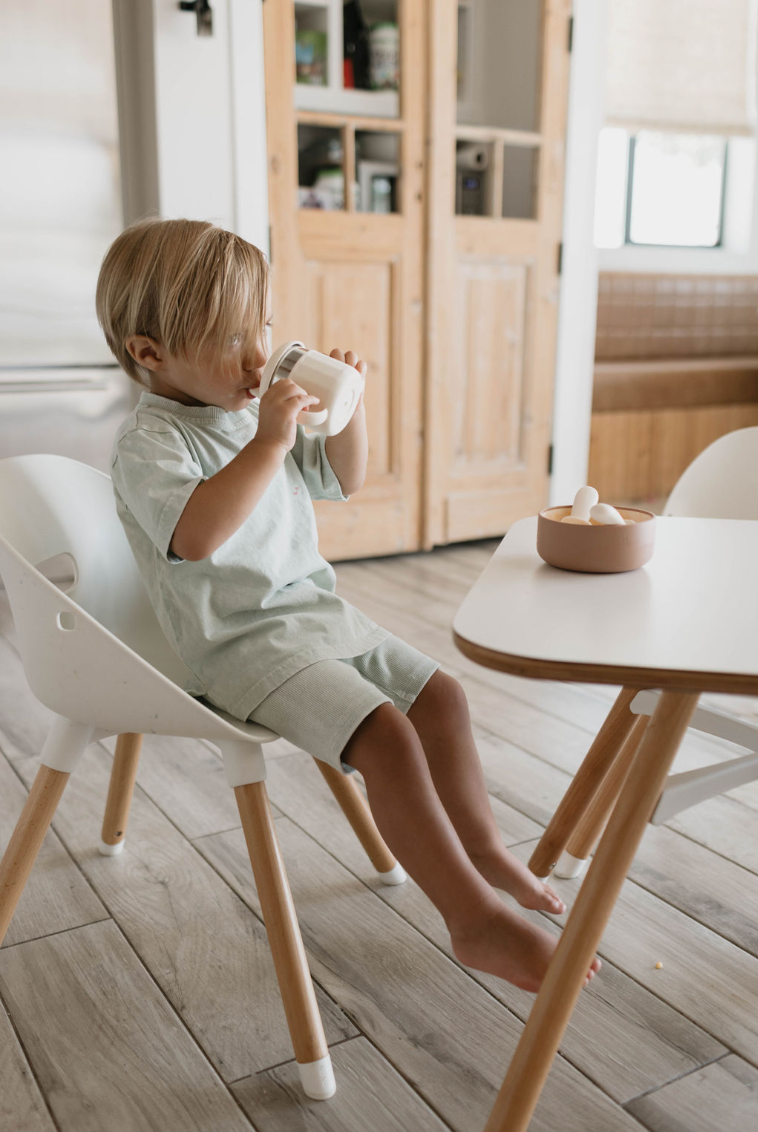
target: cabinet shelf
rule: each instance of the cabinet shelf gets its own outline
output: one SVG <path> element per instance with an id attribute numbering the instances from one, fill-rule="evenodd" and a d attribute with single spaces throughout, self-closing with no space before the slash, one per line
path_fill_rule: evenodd
<path id="1" fill-rule="evenodd" d="M 309 85 L 304 83 L 295 83 L 294 88 L 294 103 L 297 110 L 365 117 L 397 118 L 399 114 L 399 92 L 391 90 L 376 90 L 348 89 L 337 87 Z"/>
<path id="2" fill-rule="evenodd" d="M 374 131 L 384 131 L 392 133 L 403 133 L 405 129 L 405 123 L 402 119 L 388 118 L 375 118 L 371 116 L 362 117 L 347 113 L 339 113 L 299 110 L 296 115 L 297 124 L 339 128 L 349 126 L 356 130 L 367 129 Z"/>

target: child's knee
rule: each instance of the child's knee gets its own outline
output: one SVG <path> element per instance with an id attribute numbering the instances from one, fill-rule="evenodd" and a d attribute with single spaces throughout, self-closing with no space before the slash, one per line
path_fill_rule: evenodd
<path id="1" fill-rule="evenodd" d="M 468 719 L 469 712 L 467 699 L 464 689 L 456 679 L 439 669 L 432 676 L 419 694 L 409 714 L 417 716 L 422 712 L 442 724 L 455 721 Z"/>
<path id="2" fill-rule="evenodd" d="M 361 769 L 359 764 L 382 757 L 402 756 L 417 740 L 414 728 L 405 715 L 391 703 L 383 703 L 369 713 L 354 732 L 341 755 L 341 760 L 356 769 Z"/>

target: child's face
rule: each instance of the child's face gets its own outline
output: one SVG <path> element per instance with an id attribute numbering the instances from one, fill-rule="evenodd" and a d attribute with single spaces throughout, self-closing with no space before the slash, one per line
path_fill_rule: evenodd
<path id="1" fill-rule="evenodd" d="M 242 409 L 250 404 L 261 382 L 262 372 L 269 355 L 268 329 L 271 321 L 270 301 L 267 313 L 266 332 L 254 348 L 242 345 L 243 335 L 236 336 L 227 344 L 220 359 L 212 349 L 201 352 L 196 358 L 186 359 L 168 354 L 160 345 L 148 339 L 132 340 L 127 344 L 139 363 L 150 371 L 150 391 L 187 405 L 195 406 L 212 405 L 231 412 Z"/>

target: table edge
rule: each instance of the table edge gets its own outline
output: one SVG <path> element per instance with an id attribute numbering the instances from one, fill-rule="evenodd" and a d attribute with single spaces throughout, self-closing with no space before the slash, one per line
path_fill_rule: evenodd
<path id="1" fill-rule="evenodd" d="M 680 691 L 720 693 L 758 696 L 758 675 L 646 668 L 581 662 L 549 660 L 522 656 L 498 651 L 472 642 L 453 629 L 452 634 L 455 645 L 464 656 L 485 667 L 526 678 L 570 682 L 619 685 L 641 689 L 668 689 Z"/>

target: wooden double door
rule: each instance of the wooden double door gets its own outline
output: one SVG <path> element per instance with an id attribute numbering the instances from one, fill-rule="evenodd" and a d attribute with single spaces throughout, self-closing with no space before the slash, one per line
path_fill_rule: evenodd
<path id="1" fill-rule="evenodd" d="M 316 349 L 354 348 L 368 364 L 366 403 L 370 450 L 367 480 L 359 495 L 344 505 L 316 504 L 322 552 L 333 560 L 411 551 L 439 544 L 503 534 L 514 520 L 535 512 L 547 502 L 558 301 L 563 164 L 569 56 L 569 0 L 396 0 L 392 14 L 399 30 L 399 91 L 347 88 L 335 68 L 315 86 L 295 81 L 295 43 L 307 43 L 312 29 L 333 36 L 341 31 L 342 0 L 270 0 L 264 6 L 270 220 L 275 342 L 297 337 Z M 373 0 L 381 17 L 394 0 Z"/>

